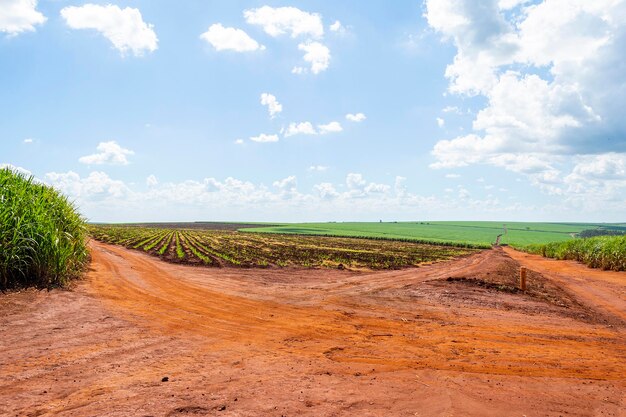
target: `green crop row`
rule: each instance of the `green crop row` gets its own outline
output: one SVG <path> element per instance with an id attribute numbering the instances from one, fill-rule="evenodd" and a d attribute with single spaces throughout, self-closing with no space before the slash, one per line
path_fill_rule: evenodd
<path id="1" fill-rule="evenodd" d="M 278 266 L 315 267 L 332 267 L 386 269 L 414 266 L 427 262 L 435 262 L 470 253 L 474 250 L 463 245 L 439 244 L 428 244 L 407 240 L 393 240 L 377 238 L 364 238 L 248 233 L 218 230 L 180 230 L 149 228 L 133 226 L 101 226 L 90 226 L 90 232 L 95 239 L 144 251 L 172 262 L 181 262 L 211 266 L 262 267 Z"/>
<path id="2" fill-rule="evenodd" d="M 582 262 L 591 267 L 617 271 L 626 271 L 626 236 L 600 236 L 598 237 L 573 239 L 569 241 L 530 245 L 520 248 L 528 252 L 538 254 L 547 257 L 564 260 L 574 260 Z"/>
<path id="3" fill-rule="evenodd" d="M 4 289 L 34 285 L 49 287 L 63 284 L 69 279 L 79 274 L 88 258 L 86 243 L 86 233 L 84 221 L 75 208 L 62 194 L 48 186 L 37 182 L 32 178 L 9 169 L 0 169 L 0 289 Z"/>

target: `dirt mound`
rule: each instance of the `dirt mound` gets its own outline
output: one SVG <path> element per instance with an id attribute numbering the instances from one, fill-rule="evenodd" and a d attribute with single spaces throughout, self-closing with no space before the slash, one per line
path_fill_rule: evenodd
<path id="1" fill-rule="evenodd" d="M 520 270 L 521 264 L 509 257 L 500 247 L 491 251 L 489 257 L 485 261 L 459 272 L 452 274 L 444 280 L 448 282 L 479 286 L 487 289 L 501 291 L 516 294 L 521 294 L 553 304 L 553 305 L 570 309 L 585 310 L 581 303 L 572 295 L 555 284 L 539 272 L 532 270 L 527 270 L 527 287 L 525 291 L 519 290 Z"/>

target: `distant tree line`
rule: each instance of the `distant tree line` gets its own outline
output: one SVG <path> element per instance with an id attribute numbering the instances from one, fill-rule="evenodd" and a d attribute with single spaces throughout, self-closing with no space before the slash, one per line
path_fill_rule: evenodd
<path id="1" fill-rule="evenodd" d="M 618 236 L 625 235 L 626 231 L 619 230 L 605 229 L 588 229 L 580 232 L 576 235 L 580 238 L 587 238 L 599 236 Z"/>

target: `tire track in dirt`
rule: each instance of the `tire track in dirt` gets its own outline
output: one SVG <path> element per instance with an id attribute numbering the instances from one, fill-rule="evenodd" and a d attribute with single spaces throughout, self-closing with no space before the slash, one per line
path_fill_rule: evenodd
<path id="1" fill-rule="evenodd" d="M 526 323 L 519 317 L 511 323 L 489 316 L 477 319 L 455 316 L 431 303 L 415 303 L 414 313 L 420 320 L 403 317 L 405 313 L 387 304 L 367 304 L 368 314 L 344 314 L 346 307 L 355 306 L 360 298 L 381 290 L 443 277 L 448 273 L 484 261 L 488 252 L 459 260 L 457 265 L 435 264 L 425 268 L 350 276 L 347 283 L 337 283 L 318 290 L 326 295 L 317 306 L 291 306 L 288 292 L 276 292 L 271 300 L 255 298 L 257 287 L 242 284 L 240 296 L 220 292 L 214 279 L 210 287 L 184 278 L 187 267 L 160 263 L 147 255 L 93 242 L 94 271 L 89 275 L 96 295 L 112 302 L 117 310 L 126 311 L 133 320 L 167 333 L 200 335 L 218 346 L 247 343 L 262 351 L 279 351 L 307 357 L 323 355 L 335 361 L 374 364 L 390 369 L 419 368 L 450 369 L 474 372 L 533 375 L 586 376 L 600 378 L 619 378 L 625 369 L 598 359 L 623 355 L 623 347 L 610 330 L 573 328 L 567 323 L 554 323 L 538 320 Z M 213 270 L 203 269 L 206 276 L 217 276 Z M 289 271 L 270 271 L 270 275 Z M 308 287 L 303 291 L 316 292 Z"/>
<path id="2" fill-rule="evenodd" d="M 623 326 L 608 327 L 601 322 L 578 320 L 576 314 L 522 294 L 510 294 L 445 281 L 451 273 L 466 277 L 499 264 L 502 254 L 486 251 L 450 262 L 397 271 L 362 273 L 335 270 L 208 268 L 169 264 L 139 252 L 93 242 L 93 260 L 86 278 L 71 291 L 30 291 L 0 296 L 0 416 L 163 416 L 187 414 L 258 416 L 298 415 L 311 416 L 455 415 L 478 416 L 526 415 L 619 416 L 626 403 L 624 373 L 626 339 Z"/>

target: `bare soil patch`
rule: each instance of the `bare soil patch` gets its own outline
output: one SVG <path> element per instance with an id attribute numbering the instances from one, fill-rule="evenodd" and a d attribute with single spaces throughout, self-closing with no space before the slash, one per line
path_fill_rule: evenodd
<path id="1" fill-rule="evenodd" d="M 419 416 L 588 415 L 621 416 L 626 406 L 626 329 L 619 319 L 621 309 L 612 311 L 594 300 L 623 299 L 625 285 L 611 275 L 609 286 L 602 286 L 603 276 L 588 275 L 587 287 L 563 286 L 540 264 L 532 293 L 521 294 L 490 287 L 511 284 L 511 272 L 520 266 L 507 253 L 485 251 L 458 260 L 411 269 L 370 273 L 335 270 L 200 268 L 164 263 L 144 253 L 92 242 L 93 261 L 88 276 L 71 291 L 24 291 L 0 296 L 0 415 L 127 416 L 225 415 L 242 416 Z M 564 280 L 586 269 L 574 269 L 557 278 Z M 585 288 L 604 288 L 590 297 L 584 295 Z M 529 268 L 534 260 L 524 260 Z"/>

